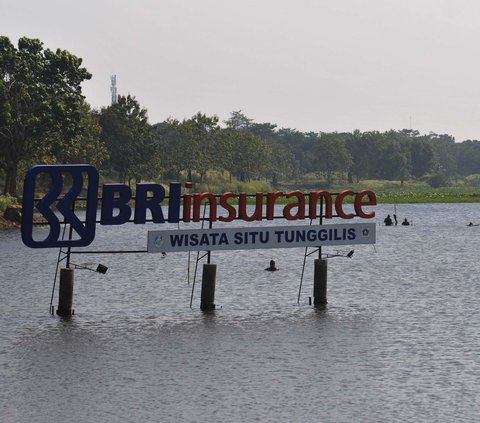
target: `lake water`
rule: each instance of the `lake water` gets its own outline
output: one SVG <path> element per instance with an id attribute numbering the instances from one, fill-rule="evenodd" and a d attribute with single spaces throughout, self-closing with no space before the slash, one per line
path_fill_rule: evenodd
<path id="1" fill-rule="evenodd" d="M 18 231 L 0 231 L 0 422 L 195 422 L 199 421 L 242 422 L 478 422 L 480 413 L 480 279 L 478 273 L 478 253 L 480 249 L 480 227 L 466 227 L 469 220 L 480 220 L 480 204 L 397 205 L 397 217 L 413 219 L 413 227 L 386 227 L 381 224 L 387 213 L 393 214 L 393 205 L 377 205 L 377 245 L 356 245 L 353 257 L 328 259 L 328 305 L 322 309 L 309 306 L 307 298 L 313 294 L 313 256 L 308 256 L 301 296 L 297 304 L 304 249 L 259 250 L 212 253 L 212 263 L 217 264 L 216 312 L 200 312 L 200 278 L 196 285 L 191 309 L 192 280 L 187 281 L 187 253 L 174 254 L 82 255 L 71 257 L 76 264 L 101 262 L 109 267 L 107 274 L 75 270 L 74 315 L 70 321 L 48 314 L 58 250 L 32 250 L 22 245 Z M 146 233 L 154 225 L 125 225 L 99 228 L 93 249 L 146 249 Z M 264 272 L 271 258 L 277 261 L 280 272 Z M 324 252 L 336 252 L 333 248 L 324 247 Z"/>

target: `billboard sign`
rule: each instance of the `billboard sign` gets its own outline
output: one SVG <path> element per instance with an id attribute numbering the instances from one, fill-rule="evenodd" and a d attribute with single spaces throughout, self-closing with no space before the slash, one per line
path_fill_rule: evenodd
<path id="1" fill-rule="evenodd" d="M 151 222 L 159 224 L 199 222 L 204 220 L 227 223 L 236 220 L 247 222 L 272 221 L 279 217 L 292 221 L 313 220 L 321 215 L 327 219 L 335 217 L 346 220 L 355 218 L 372 219 L 376 213 L 368 207 L 376 205 L 376 196 L 370 189 L 357 192 L 344 190 L 336 194 L 321 190 L 304 193 L 298 190 L 285 193 L 279 191 L 255 194 L 251 205 L 247 193 L 231 193 L 215 194 L 208 192 L 196 193 L 182 192 L 180 182 L 170 182 L 168 192 L 161 184 L 147 183 L 137 183 L 134 196 L 130 186 L 116 183 L 108 183 L 99 188 L 99 173 L 93 166 L 85 164 L 62 165 L 36 165 L 28 170 L 24 184 L 22 219 L 22 239 L 25 245 L 32 248 L 84 247 L 92 243 L 95 237 L 96 225 L 119 225 L 127 223 L 145 224 L 149 214 Z M 35 212 L 40 213 L 46 220 L 50 230 L 44 239 L 35 239 L 33 228 L 33 217 Z M 72 236 L 61 240 L 61 224 L 70 224 Z M 75 203 L 80 197 L 86 216 L 81 218 L 77 214 Z M 267 232 L 271 243 L 277 234 Z M 345 207 L 346 202 L 354 207 L 349 212 Z M 281 204 L 281 216 L 276 216 L 278 209 Z M 233 228 L 224 234 L 236 232 Z M 97 210 L 101 215 L 97 221 Z"/>
<path id="2" fill-rule="evenodd" d="M 249 228 L 229 228 L 178 230 L 148 231 L 148 252 L 152 253 L 209 250 L 207 251 L 220 250 L 260 249 L 330 246 L 366 244 L 374 244 L 376 239 L 376 227 L 374 223 L 357 223 L 351 224 L 306 225 L 296 226 L 273 226 Z"/>

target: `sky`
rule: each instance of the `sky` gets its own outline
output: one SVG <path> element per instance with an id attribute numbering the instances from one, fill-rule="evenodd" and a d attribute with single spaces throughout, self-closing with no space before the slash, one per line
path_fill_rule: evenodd
<path id="1" fill-rule="evenodd" d="M 40 39 L 50 50 L 65 49 L 83 59 L 83 64 L 93 76 L 83 84 L 83 94 L 94 109 L 111 105 L 111 75 L 116 75 L 118 94 L 134 96 L 142 107 L 147 109 L 150 123 L 161 122 L 168 118 L 187 119 L 199 112 L 218 116 L 221 122 L 227 120 L 233 111 L 240 111 L 257 123 L 268 122 L 305 132 L 328 132 L 415 129 L 423 133 L 451 134 L 458 142 L 468 139 L 480 139 L 480 2 L 475 0 L 138 0 L 0 0 L 0 35 L 8 36 L 15 46 L 21 36 Z"/>

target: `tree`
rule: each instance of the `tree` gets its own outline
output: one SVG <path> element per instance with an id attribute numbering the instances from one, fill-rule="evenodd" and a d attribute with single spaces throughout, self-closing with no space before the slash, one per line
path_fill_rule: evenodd
<path id="1" fill-rule="evenodd" d="M 277 125 L 269 123 L 253 123 L 249 126 L 248 131 L 251 133 L 263 139 L 265 139 L 276 140 L 277 138 L 275 130 Z"/>
<path id="2" fill-rule="evenodd" d="M 406 138 L 403 134 L 393 130 L 391 130 L 382 134 L 383 140 L 379 156 L 381 160 L 379 168 L 379 172 L 382 179 L 393 180 L 399 179 L 401 182 L 402 187 L 406 178 L 411 175 L 411 156 L 409 146 L 410 140 Z"/>
<path id="3" fill-rule="evenodd" d="M 242 132 L 229 127 L 217 132 L 214 141 L 214 153 L 215 151 L 214 167 L 218 170 L 227 171 L 229 175 L 229 181 L 232 182 L 232 173 L 235 167 L 235 149 L 238 142 L 242 135 Z"/>
<path id="4" fill-rule="evenodd" d="M 458 169 L 456 155 L 455 141 L 453 137 L 447 134 L 438 134 L 430 132 L 427 138 L 433 149 L 434 155 L 434 169 L 436 172 L 445 173 L 449 175 L 455 175 Z"/>
<path id="5" fill-rule="evenodd" d="M 157 146 L 160 155 L 164 176 L 171 177 L 172 179 L 179 180 L 181 171 L 184 167 L 183 160 L 185 156 L 181 140 L 184 138 L 182 133 L 184 126 L 176 119 L 169 118 L 165 121 L 154 125 L 155 134 Z"/>
<path id="6" fill-rule="evenodd" d="M 282 144 L 277 141 L 269 140 L 267 144 L 270 151 L 267 171 L 271 178 L 272 185 L 277 185 L 280 179 L 283 178 L 288 180 L 296 177 L 298 169 L 298 162 L 288 146 Z"/>
<path id="7" fill-rule="evenodd" d="M 246 131 L 251 127 L 253 120 L 249 118 L 240 110 L 231 112 L 231 117 L 224 122 L 228 128 L 234 129 L 240 131 Z"/>
<path id="8" fill-rule="evenodd" d="M 199 112 L 185 123 L 190 127 L 191 138 L 190 141 L 196 150 L 192 156 L 193 162 L 193 167 L 200 175 L 201 180 L 199 181 L 202 183 L 207 171 L 215 166 L 213 161 L 214 151 L 214 142 L 216 134 L 220 129 L 218 125 L 219 120 L 217 116 L 208 116 Z"/>
<path id="9" fill-rule="evenodd" d="M 52 149 L 61 150 L 66 144 L 71 143 L 80 132 L 82 111 L 84 100 L 81 90 L 81 82 L 92 78 L 85 68 L 81 67 L 82 60 L 65 50 L 58 49 L 54 52 L 48 49 L 44 50 L 43 45 L 38 39 L 20 38 L 16 49 L 7 36 L 0 36 L 0 163 L 4 164 L 5 176 L 4 194 L 16 195 L 19 164 L 22 161 L 29 163 L 46 154 Z M 57 143 L 56 147 L 51 145 Z"/>
<path id="10" fill-rule="evenodd" d="M 434 163 L 434 155 L 432 146 L 428 142 L 428 141 L 421 137 L 412 139 L 410 144 L 411 158 L 411 172 L 413 176 L 418 178 L 423 176 L 427 174 L 432 168 Z"/>
<path id="11" fill-rule="evenodd" d="M 318 146 L 318 134 L 313 132 L 303 133 L 295 129 L 283 128 L 277 131 L 274 138 L 290 149 L 293 153 L 297 161 L 300 172 L 305 173 L 317 171 L 315 160 L 317 154 L 316 150 Z"/>
<path id="12" fill-rule="evenodd" d="M 160 171 L 160 161 L 154 130 L 149 123 L 146 109 L 142 109 L 134 97 L 129 96 L 118 96 L 117 103 L 101 110 L 99 118 L 101 127 L 101 138 L 107 147 L 110 158 L 107 164 L 117 173 L 119 182 L 124 183 L 128 180 L 129 185 L 132 179 L 139 180 L 143 178 L 156 178 Z"/>
<path id="13" fill-rule="evenodd" d="M 474 174 L 480 174 L 480 141 L 473 140 L 467 140 L 463 142 L 456 145 L 458 161 L 458 165 L 459 173 L 464 176 Z"/>
<path id="14" fill-rule="evenodd" d="M 372 173 L 373 167 L 373 162 L 372 158 L 375 157 L 375 152 L 377 149 L 379 138 L 378 132 L 366 132 L 361 134 L 359 130 L 355 130 L 352 134 L 347 134 L 345 142 L 346 147 L 352 158 L 348 172 L 348 178 L 350 183 L 353 183 L 353 176 L 356 177 L 357 184 L 361 178 L 366 178 Z"/>
<path id="15" fill-rule="evenodd" d="M 101 127 L 99 121 L 98 113 L 92 111 L 88 104 L 84 103 L 80 108 L 80 128 L 78 134 L 71 138 L 71 142 L 62 144 L 59 142 L 52 143 L 51 155 L 57 161 L 61 163 L 88 163 L 98 168 L 108 159 L 109 155 L 106 147 L 104 143 L 101 139 Z M 63 133 L 59 131 L 56 135 L 64 139 Z M 57 149 L 59 145 L 63 145 L 61 149 Z"/>
<path id="16" fill-rule="evenodd" d="M 234 175 L 241 181 L 247 181 L 253 178 L 258 178 L 266 174 L 270 167 L 271 150 L 267 144 L 267 142 L 248 132 L 240 132 L 237 137 L 233 137 L 233 148 L 232 152 L 233 158 L 232 162 L 233 166 L 231 170 Z"/>
<path id="17" fill-rule="evenodd" d="M 334 175 L 337 172 L 345 171 L 350 167 L 351 161 L 351 157 L 345 145 L 345 136 L 337 133 L 321 133 L 319 137 L 316 152 L 316 161 L 317 171 L 324 174 L 329 184 L 332 183 Z"/>

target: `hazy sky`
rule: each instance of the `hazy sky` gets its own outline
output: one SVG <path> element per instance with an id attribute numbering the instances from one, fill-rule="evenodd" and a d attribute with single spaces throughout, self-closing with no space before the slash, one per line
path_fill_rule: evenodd
<path id="1" fill-rule="evenodd" d="M 458 141 L 480 138 L 480 1 L 473 0 L 138 0 L 0 0 L 0 34 L 7 35 L 15 45 L 21 35 L 39 39 L 50 49 L 63 48 L 82 58 L 85 66 L 94 76 L 82 86 L 87 100 L 96 109 L 110 104 L 110 75 L 117 74 L 118 94 L 132 94 L 148 111 L 151 124 L 171 117 L 181 120 L 192 116 L 199 111 L 227 120 L 233 110 L 241 110 L 257 123 L 268 122 L 302 131 L 324 131 L 381 130 L 412 128 L 422 132 L 450 133 Z"/>

